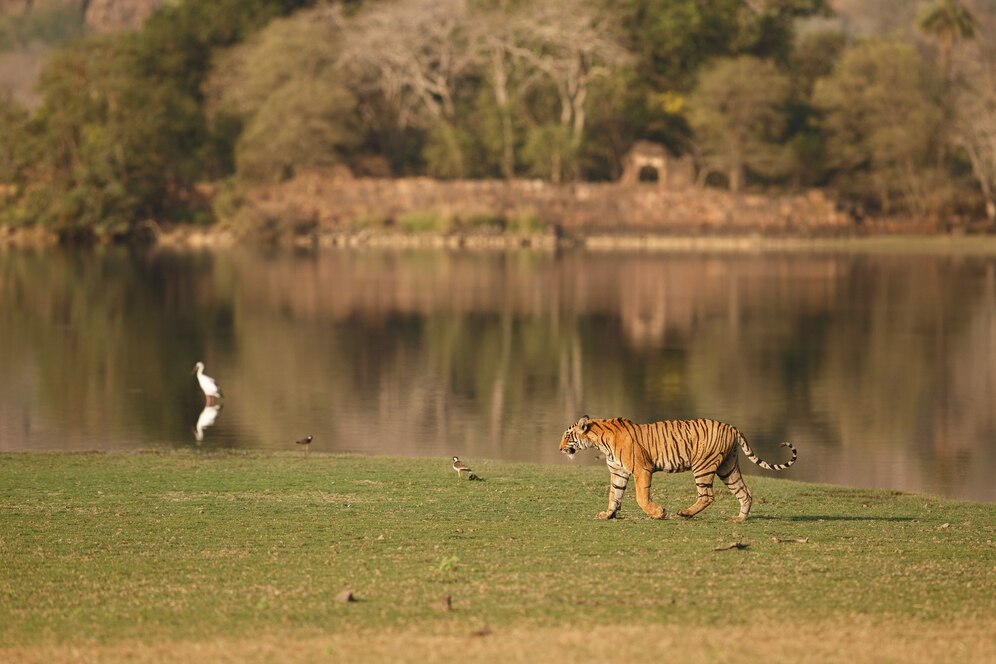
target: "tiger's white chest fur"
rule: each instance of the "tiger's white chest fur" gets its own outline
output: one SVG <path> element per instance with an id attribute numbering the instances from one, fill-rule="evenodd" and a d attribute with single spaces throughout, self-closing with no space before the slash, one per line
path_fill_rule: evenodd
<path id="1" fill-rule="evenodd" d="M 599 445 L 595 447 L 605 455 L 606 461 L 615 461 L 616 459 L 613 452 L 611 448 L 606 445 Z"/>
<path id="2" fill-rule="evenodd" d="M 631 473 L 633 469 L 626 468 L 622 463 L 615 455 L 611 447 L 606 444 L 596 444 L 595 447 L 605 455 L 606 465 L 610 468 L 614 468 L 626 470 L 626 471 Z"/>

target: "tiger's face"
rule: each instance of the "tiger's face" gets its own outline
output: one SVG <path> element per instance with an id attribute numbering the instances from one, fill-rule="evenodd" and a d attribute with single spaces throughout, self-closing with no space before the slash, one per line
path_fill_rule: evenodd
<path id="1" fill-rule="evenodd" d="M 566 454 L 572 461 L 577 451 L 591 447 L 592 443 L 586 438 L 590 427 L 590 418 L 585 414 L 580 420 L 565 431 L 560 446 L 560 451 Z"/>

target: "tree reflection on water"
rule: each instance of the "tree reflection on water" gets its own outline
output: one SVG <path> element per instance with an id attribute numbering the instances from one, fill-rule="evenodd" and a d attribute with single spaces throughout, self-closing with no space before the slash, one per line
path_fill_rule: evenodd
<path id="1" fill-rule="evenodd" d="M 316 432 L 324 450 L 561 462 L 557 447 L 562 430 L 582 413 L 645 420 L 708 416 L 738 425 L 762 456 L 778 462 L 780 441 L 793 440 L 801 459 L 789 475 L 797 479 L 922 491 L 996 501 L 988 476 L 996 470 L 996 258 L 828 253 L 523 253 L 332 251 L 311 255 L 157 253 L 141 256 L 110 248 L 97 252 L 0 253 L 0 371 L 0 450 L 188 446 L 204 400 L 188 371 L 194 360 L 205 360 L 226 390 L 225 409 L 210 429 L 201 427 L 203 446 L 288 449 L 301 432 Z"/>

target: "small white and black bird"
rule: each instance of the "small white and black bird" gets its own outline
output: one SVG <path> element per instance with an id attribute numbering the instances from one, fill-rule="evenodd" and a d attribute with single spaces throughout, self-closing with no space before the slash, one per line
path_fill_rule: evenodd
<path id="1" fill-rule="evenodd" d="M 473 474 L 471 469 L 462 462 L 461 462 L 457 456 L 452 457 L 453 461 L 452 467 L 456 472 L 459 478 L 465 472 L 471 475 Z"/>
<path id="2" fill-rule="evenodd" d="M 471 481 L 481 481 L 481 478 L 474 473 L 470 468 L 460 461 L 458 457 L 454 456 L 452 468 L 457 472 L 458 477 L 462 476 L 462 473 L 467 472 L 467 479 Z"/>
<path id="3" fill-rule="evenodd" d="M 295 441 L 296 444 L 305 446 L 306 454 L 310 452 L 310 447 L 313 440 L 313 435 L 309 435 L 304 438 Z"/>
<path id="4" fill-rule="evenodd" d="M 212 405 L 215 398 L 219 399 L 224 398 L 222 391 L 213 378 L 204 374 L 205 363 L 199 361 L 195 365 L 192 373 L 196 375 L 200 386 L 205 395 L 206 401 L 206 405 Z"/>

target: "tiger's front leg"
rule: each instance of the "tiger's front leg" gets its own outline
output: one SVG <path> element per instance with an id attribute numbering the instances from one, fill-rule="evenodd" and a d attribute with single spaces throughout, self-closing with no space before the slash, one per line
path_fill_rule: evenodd
<path id="1" fill-rule="evenodd" d="M 597 514 L 597 519 L 610 519 L 615 517 L 621 507 L 622 499 L 630 477 L 630 473 L 620 466 L 615 466 L 608 464 L 610 475 L 609 500 L 607 510 Z"/>

